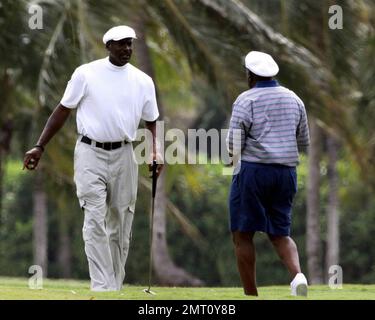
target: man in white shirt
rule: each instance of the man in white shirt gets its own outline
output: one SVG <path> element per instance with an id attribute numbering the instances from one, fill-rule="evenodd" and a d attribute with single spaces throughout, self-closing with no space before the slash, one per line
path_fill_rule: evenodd
<path id="1" fill-rule="evenodd" d="M 128 253 L 137 192 L 138 168 L 134 155 L 132 146 L 140 120 L 144 120 L 153 137 L 152 157 L 156 160 L 156 121 L 159 115 L 153 79 L 129 63 L 132 53 L 132 43 L 136 36 L 134 30 L 127 26 L 117 26 L 107 31 L 103 37 L 103 41 L 109 53 L 109 57 L 79 66 L 74 72 L 67 86 L 62 99 L 49 118 L 37 143 L 32 149 L 26 152 L 23 167 L 33 171 L 37 166 L 46 145 L 64 124 L 72 109 L 77 108 L 76 116 L 78 136 L 74 153 L 74 180 L 76 184 L 79 203 L 84 212 L 83 236 L 91 281 L 91 291 L 106 291 L 121 290 L 125 274 L 125 264 Z M 158 164 L 157 172 L 159 175 L 162 165 Z"/>

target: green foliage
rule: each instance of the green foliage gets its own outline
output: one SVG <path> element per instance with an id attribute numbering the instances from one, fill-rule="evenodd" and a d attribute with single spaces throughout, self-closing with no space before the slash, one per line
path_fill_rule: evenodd
<path id="1" fill-rule="evenodd" d="M 30 209 L 32 184 L 32 179 L 21 171 L 21 162 L 8 162 L 6 174 L 4 177 L 3 202 L 0 218 L 0 274 L 16 276 L 26 275 L 28 271 L 28 266 L 32 265 L 32 223 L 31 219 L 32 213 Z"/>
<path id="2" fill-rule="evenodd" d="M 341 265 L 344 271 L 344 278 L 354 283 L 372 283 L 375 279 L 375 249 L 373 245 L 373 235 L 375 231 L 375 201 L 372 189 L 365 185 L 362 180 L 358 179 L 358 175 L 354 173 L 359 171 L 354 165 L 346 164 L 345 166 L 341 165 L 340 169 L 341 176 L 345 177 L 344 185 L 340 190 L 340 199 L 341 203 L 340 210 L 340 225 Z"/>
<path id="3" fill-rule="evenodd" d="M 218 165 L 199 165 L 194 167 L 194 177 L 193 186 L 188 176 L 180 174 L 176 180 L 170 194 L 170 198 L 182 211 L 187 213 L 189 218 L 194 222 L 205 238 L 210 245 L 207 247 L 198 248 L 194 247 L 191 241 L 184 238 L 176 224 L 171 221 L 168 227 L 168 242 L 177 244 L 171 249 L 171 254 L 175 259 L 177 264 L 182 266 L 211 285 L 219 281 L 227 284 L 231 279 L 230 274 L 236 276 L 236 272 L 233 272 L 233 263 L 228 270 L 224 266 L 229 257 L 233 256 L 233 251 L 231 247 L 230 234 L 228 231 L 228 224 L 226 204 L 228 186 L 230 180 L 230 176 L 222 176 L 220 173 L 222 167 Z"/>

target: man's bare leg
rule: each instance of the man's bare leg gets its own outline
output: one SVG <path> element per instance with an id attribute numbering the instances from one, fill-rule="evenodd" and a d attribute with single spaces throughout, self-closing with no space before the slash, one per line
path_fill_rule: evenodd
<path id="1" fill-rule="evenodd" d="M 293 239 L 288 236 L 280 236 L 268 235 L 268 236 L 280 258 L 287 268 L 292 278 L 293 279 L 297 273 L 301 272 L 297 247 Z"/>
<path id="2" fill-rule="evenodd" d="M 245 295 L 249 295 L 258 296 L 256 285 L 256 258 L 255 247 L 253 243 L 254 232 L 237 232 L 233 232 L 233 240 L 235 248 L 235 252 L 237 259 L 237 264 L 243 286 Z"/>

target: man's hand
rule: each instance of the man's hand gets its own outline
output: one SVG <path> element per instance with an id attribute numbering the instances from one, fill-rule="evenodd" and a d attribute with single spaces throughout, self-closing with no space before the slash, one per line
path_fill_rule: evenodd
<path id="1" fill-rule="evenodd" d="M 24 160 L 24 164 L 23 169 L 34 170 L 36 168 L 44 150 L 44 147 L 56 133 L 63 125 L 68 117 L 72 109 L 67 108 L 60 104 L 54 109 L 54 110 L 48 120 L 36 145 L 31 149 L 25 153 Z"/>
<path id="2" fill-rule="evenodd" d="M 151 157 L 151 161 L 149 163 L 149 171 L 152 172 L 152 164 L 153 160 L 156 160 L 157 165 L 156 174 L 157 172 L 157 177 L 159 176 L 163 167 L 163 158 L 160 153 L 152 153 Z"/>
<path id="3" fill-rule="evenodd" d="M 40 159 L 42 155 L 43 151 L 40 147 L 34 147 L 25 153 L 23 164 L 23 171 L 25 168 L 29 170 L 35 170 L 38 165 Z"/>

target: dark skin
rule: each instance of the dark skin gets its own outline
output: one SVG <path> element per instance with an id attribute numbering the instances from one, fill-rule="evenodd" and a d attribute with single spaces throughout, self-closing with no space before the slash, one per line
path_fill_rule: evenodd
<path id="1" fill-rule="evenodd" d="M 254 87 L 258 81 L 267 81 L 272 80 L 272 77 L 262 77 L 255 74 L 250 71 L 251 70 L 246 69 L 247 75 L 247 79 L 248 85 L 250 89 Z"/>
<path id="2" fill-rule="evenodd" d="M 111 63 L 117 66 L 123 66 L 130 61 L 131 56 L 133 51 L 133 39 L 131 38 L 125 38 L 118 41 L 115 41 L 111 40 L 107 42 L 106 47 L 109 52 L 109 59 Z"/>
<path id="3" fill-rule="evenodd" d="M 235 249 L 235 252 L 237 260 L 237 265 L 240 275 L 241 281 L 243 285 L 245 295 L 258 296 L 258 293 L 256 283 L 256 253 L 253 239 L 255 232 L 243 232 L 237 231 L 232 233 L 232 237 Z M 277 236 L 268 234 L 269 239 L 273 245 L 278 255 L 288 270 L 292 280 L 296 274 L 301 272 L 297 247 L 293 239 L 288 236 Z M 250 89 L 254 87 L 258 81 L 267 81 L 273 79 L 270 77 L 260 77 L 247 70 L 248 84 Z"/>
<path id="4" fill-rule="evenodd" d="M 54 110 L 47 122 L 37 143 L 44 148 L 52 138 L 64 125 L 71 112 L 71 109 L 67 108 L 60 103 Z M 123 66 L 129 62 L 132 54 L 133 38 L 125 38 L 118 41 L 114 41 L 112 40 L 107 42 L 106 47 L 109 53 L 109 59 L 111 63 L 117 66 Z M 42 157 L 43 151 L 41 147 L 34 147 L 25 153 L 23 164 L 23 169 L 34 170 L 37 168 L 39 161 Z M 151 131 L 153 139 L 153 146 L 152 159 L 159 161 L 162 157 L 157 153 L 156 144 L 156 121 L 150 122 L 145 121 L 145 124 L 147 129 Z M 159 175 L 162 169 L 163 165 L 159 163 L 157 165 L 157 175 Z M 152 171 L 152 165 L 149 163 L 149 170 Z"/>

